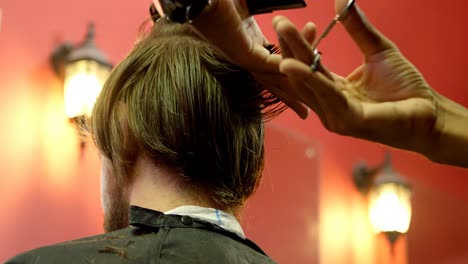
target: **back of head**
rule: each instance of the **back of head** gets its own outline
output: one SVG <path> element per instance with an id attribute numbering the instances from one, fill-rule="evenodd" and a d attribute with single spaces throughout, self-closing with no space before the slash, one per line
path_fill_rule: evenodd
<path id="1" fill-rule="evenodd" d="M 143 154 L 148 156 L 156 165 L 165 166 L 174 170 L 183 184 L 205 191 L 221 208 L 239 206 L 254 192 L 260 180 L 264 161 L 264 149 L 263 144 L 264 134 L 263 119 L 266 107 L 278 101 L 268 96 L 250 73 L 228 62 L 207 43 L 198 37 L 188 25 L 176 25 L 162 19 L 153 26 L 151 31 L 114 70 L 105 85 L 95 105 L 92 120 L 92 131 L 95 142 L 102 154 L 111 160 L 119 182 L 125 182 L 132 174 L 132 169 L 138 156 Z"/>

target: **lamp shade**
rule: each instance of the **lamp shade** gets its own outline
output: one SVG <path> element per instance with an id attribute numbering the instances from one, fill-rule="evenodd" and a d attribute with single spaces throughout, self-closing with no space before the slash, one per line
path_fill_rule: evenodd
<path id="1" fill-rule="evenodd" d="M 79 46 L 75 48 L 69 53 L 65 67 L 64 84 L 64 88 L 65 110 L 66 114 L 69 118 L 73 118 L 81 116 L 90 116 L 96 99 L 111 71 L 111 66 L 106 57 L 94 44 L 94 26 L 90 23 L 86 40 Z"/>
<path id="2" fill-rule="evenodd" d="M 411 198 L 412 192 L 410 187 L 403 177 L 399 175 L 393 170 L 389 161 L 387 161 L 382 169 L 376 177 L 369 194 L 369 215 L 371 223 L 375 232 L 385 232 L 387 233 L 392 232 L 405 233 L 408 231 L 410 224 L 412 211 L 411 204 Z"/>

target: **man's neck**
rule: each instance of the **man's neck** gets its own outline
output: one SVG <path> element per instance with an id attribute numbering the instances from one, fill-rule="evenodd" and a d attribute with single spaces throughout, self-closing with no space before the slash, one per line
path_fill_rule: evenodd
<path id="1" fill-rule="evenodd" d="M 186 205 L 190 205 L 220 209 L 229 213 L 234 213 L 226 208 L 219 208 L 210 197 L 203 192 L 198 190 L 194 187 L 183 183 L 179 175 L 173 170 L 167 167 L 155 165 L 149 158 L 141 155 L 135 165 L 130 187 L 130 204 L 158 211 L 164 212 Z"/>

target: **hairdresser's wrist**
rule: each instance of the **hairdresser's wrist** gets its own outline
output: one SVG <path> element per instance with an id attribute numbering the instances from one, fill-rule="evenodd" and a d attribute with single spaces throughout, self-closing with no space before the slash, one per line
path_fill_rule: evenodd
<path id="1" fill-rule="evenodd" d="M 437 117 L 432 134 L 427 140 L 427 147 L 422 154 L 435 162 L 465 167 L 468 167 L 468 109 L 456 103 L 441 95 L 437 94 L 436 93 L 435 98 L 437 105 Z"/>

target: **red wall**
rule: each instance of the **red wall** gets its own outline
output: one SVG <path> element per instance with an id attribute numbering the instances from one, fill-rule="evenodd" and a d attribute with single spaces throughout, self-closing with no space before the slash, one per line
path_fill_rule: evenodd
<path id="1" fill-rule="evenodd" d="M 85 33 L 86 25 L 91 20 L 96 23 L 98 45 L 116 62 L 123 58 L 132 46 L 139 25 L 147 16 L 148 1 L 77 1 L 65 1 L 53 0 L 24 2 L 9 0 L 0 3 L 3 14 L 0 35 L 0 142 L 2 148 L 0 155 L 0 246 L 0 261 L 20 251 L 37 246 L 101 232 L 101 217 L 98 193 L 98 160 L 94 148 L 89 148 L 81 159 L 73 129 L 63 116 L 60 84 L 50 70 L 48 57 L 56 44 L 64 40 L 80 41 Z M 319 250 L 321 263 L 390 263 L 385 241 L 370 233 L 365 214 L 365 201 L 354 189 L 349 174 L 356 162 L 362 160 L 375 164 L 381 162 L 385 148 L 376 144 L 334 135 L 324 130 L 315 117 L 303 122 L 289 111 L 273 122 L 299 132 L 320 144 L 320 207 Z M 359 3 L 373 22 L 399 45 L 404 54 L 421 70 L 430 84 L 443 94 L 466 106 L 468 99 L 465 95 L 467 77 L 464 70 L 468 68 L 468 53 L 464 52 L 467 45 L 465 11 L 468 7 L 467 1 L 455 0 L 447 2 L 418 0 L 408 1 L 404 0 L 382 1 L 360 0 Z M 467 263 L 468 259 L 462 249 L 468 246 L 465 208 L 468 202 L 468 171 L 432 163 L 415 154 L 393 151 L 395 168 L 412 181 L 415 187 L 414 220 L 407 240 L 401 240 L 396 251 L 397 263 Z M 337 73 L 346 74 L 361 62 L 361 57 L 343 30 L 339 27 L 323 42 L 324 62 Z M 333 0 L 308 1 L 309 7 L 305 9 L 282 12 L 300 25 L 313 19 L 321 30 L 333 16 Z M 270 26 L 271 15 L 259 17 L 260 24 L 271 41 L 275 38 Z M 292 226 L 289 232 L 305 232 Z M 406 246 L 409 260 L 403 255 Z"/>

